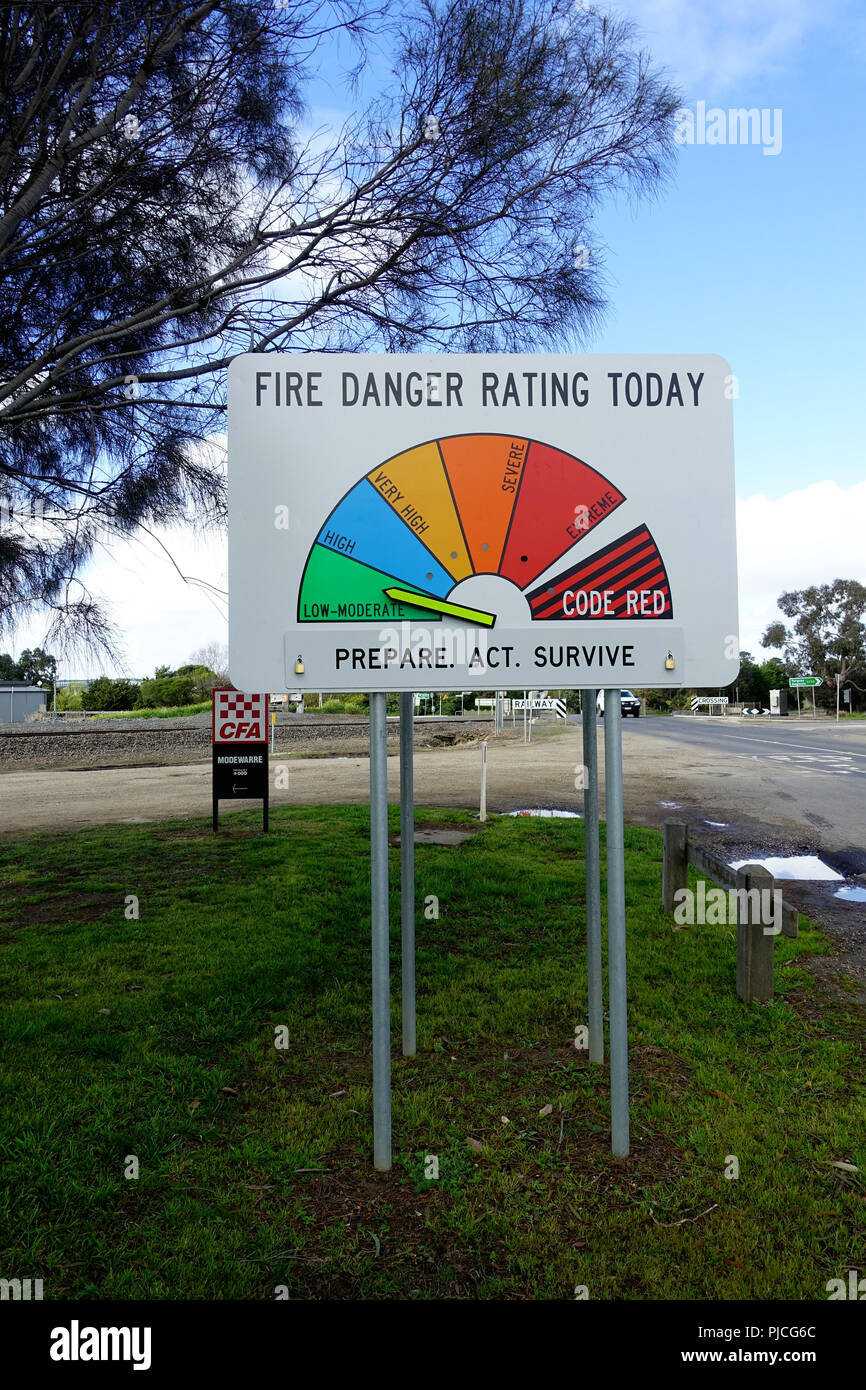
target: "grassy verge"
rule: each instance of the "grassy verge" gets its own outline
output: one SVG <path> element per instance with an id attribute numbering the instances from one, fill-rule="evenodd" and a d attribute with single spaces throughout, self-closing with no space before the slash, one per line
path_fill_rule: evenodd
<path id="1" fill-rule="evenodd" d="M 183 706 L 156 708 L 147 708 L 99 713 L 91 713 L 89 717 L 99 719 L 110 719 L 114 720 L 131 719 L 165 719 L 191 716 L 210 711 L 213 703 L 209 700 L 190 705 Z"/>
<path id="2" fill-rule="evenodd" d="M 4 1032 L 0 1102 L 0 1272 L 44 1279 L 46 1297 L 270 1298 L 278 1286 L 301 1298 L 571 1298 L 580 1284 L 595 1298 L 824 1298 L 826 1281 L 862 1261 L 864 1218 L 862 1019 L 853 1005 L 825 1000 L 801 962 L 830 947 L 802 918 L 799 940 L 776 939 L 776 1003 L 745 1008 L 734 995 L 735 943 L 732 927 L 674 928 L 660 911 L 661 840 L 651 830 L 627 829 L 633 1157 L 621 1162 L 609 1156 L 609 1078 L 573 1046 L 574 1028 L 586 1021 L 581 823 L 497 818 L 459 847 L 417 846 L 419 1056 L 394 1059 L 394 1169 L 379 1175 L 371 1167 L 367 812 L 360 807 L 276 809 L 270 837 L 256 831 L 256 813 L 241 813 L 215 838 L 203 820 L 32 837 L 0 846 L 0 951 Z M 399 1039 L 399 931 L 392 939 L 395 1044 Z M 472 823 L 464 812 L 424 812 L 424 822 Z M 394 921 L 400 904 L 397 851 L 391 855 Z"/>

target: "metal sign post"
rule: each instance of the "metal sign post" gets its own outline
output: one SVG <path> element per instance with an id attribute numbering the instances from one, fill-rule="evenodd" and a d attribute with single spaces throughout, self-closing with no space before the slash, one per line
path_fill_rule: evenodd
<path id="1" fill-rule="evenodd" d="M 810 675 L 805 676 L 789 677 L 788 684 L 789 688 L 796 688 L 797 692 L 798 712 L 798 717 L 800 717 L 800 688 L 806 688 L 811 690 L 813 707 L 813 718 L 817 717 L 815 694 L 815 688 L 822 684 L 822 678 Z M 838 716 L 838 699 L 837 701 L 837 718 Z"/>
<path id="2" fill-rule="evenodd" d="M 481 784 L 480 807 L 480 814 L 479 818 L 482 823 L 486 822 L 487 818 L 487 766 L 488 746 L 487 739 L 481 743 L 482 757 Z"/>
<path id="3" fill-rule="evenodd" d="M 383 1172 L 391 1169 L 391 1087 L 388 856 L 387 739 L 386 695 L 382 692 L 370 693 L 370 818 L 371 884 L 373 1101 L 374 1166 Z"/>
<path id="4" fill-rule="evenodd" d="M 587 938 L 587 971 L 589 1027 L 589 1057 L 591 1062 L 602 1066 L 604 1058 L 603 985 L 599 829 L 597 724 L 596 702 L 597 690 L 587 689 L 581 692 L 581 707 L 584 778 L 583 799 L 584 819 Z"/>
<path id="5" fill-rule="evenodd" d="M 605 747 L 606 853 L 610 1035 L 611 1122 L 612 1153 L 616 1157 L 627 1157 L 629 1153 L 629 1094 L 628 1069 L 626 942 L 624 867 L 624 833 L 622 767 L 622 718 L 619 688 L 605 690 L 604 741 Z"/>
<path id="6" fill-rule="evenodd" d="M 414 799 L 413 737 L 414 733 L 413 696 L 412 692 L 401 692 L 399 697 L 400 707 L 400 813 L 401 879 L 402 1019 L 402 1048 L 404 1056 L 414 1056 L 417 1050 L 416 1023 L 415 942 Z"/>

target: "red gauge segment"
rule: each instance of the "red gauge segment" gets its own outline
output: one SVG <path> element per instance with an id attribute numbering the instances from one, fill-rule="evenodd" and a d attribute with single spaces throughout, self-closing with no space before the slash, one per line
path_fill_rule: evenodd
<path id="1" fill-rule="evenodd" d="M 624 495 L 614 484 L 581 460 L 551 446 L 532 441 L 523 471 L 499 573 L 523 589 L 625 500 Z"/>

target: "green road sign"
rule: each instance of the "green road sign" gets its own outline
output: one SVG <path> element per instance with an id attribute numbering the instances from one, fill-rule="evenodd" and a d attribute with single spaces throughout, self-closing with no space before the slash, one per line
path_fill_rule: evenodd
<path id="1" fill-rule="evenodd" d="M 822 684 L 822 679 L 814 676 L 789 677 L 789 688 L 817 687 Z"/>

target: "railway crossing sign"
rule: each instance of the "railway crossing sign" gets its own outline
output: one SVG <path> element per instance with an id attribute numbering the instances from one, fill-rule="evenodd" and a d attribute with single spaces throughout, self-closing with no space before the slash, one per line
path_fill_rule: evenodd
<path id="1" fill-rule="evenodd" d="M 566 718 L 566 708 L 565 703 L 562 699 L 554 698 L 540 698 L 536 699 L 512 699 L 512 708 L 517 711 L 544 712 L 552 712 L 559 718 Z"/>
<path id="2" fill-rule="evenodd" d="M 250 354 L 235 358 L 229 369 L 229 487 L 230 669 L 235 685 L 260 689 L 401 690 L 522 685 L 687 687 L 730 684 L 739 670 L 732 428 L 728 365 L 715 356 L 434 355 Z"/>

